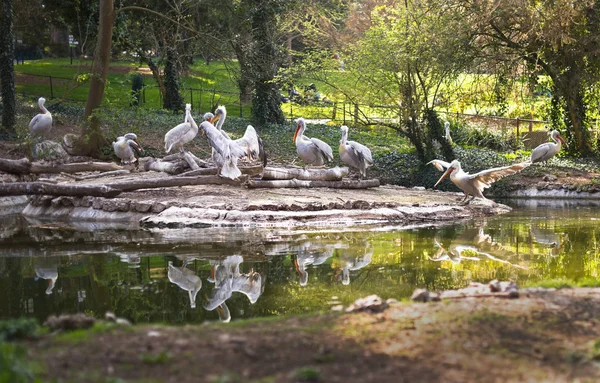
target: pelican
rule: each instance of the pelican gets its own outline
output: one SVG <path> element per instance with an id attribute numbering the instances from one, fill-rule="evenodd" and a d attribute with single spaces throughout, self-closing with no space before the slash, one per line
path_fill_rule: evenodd
<path id="1" fill-rule="evenodd" d="M 297 128 L 293 140 L 296 144 L 297 152 L 300 158 L 304 163 L 319 166 L 324 165 L 325 161 L 333 161 L 333 152 L 331 147 L 320 139 L 304 137 L 304 132 L 306 128 L 306 124 L 304 118 L 300 118 L 296 120 Z"/>
<path id="2" fill-rule="evenodd" d="M 193 140 L 196 136 L 198 132 L 198 126 L 189 122 L 189 120 L 191 117 L 191 104 L 186 104 L 186 109 L 184 122 L 178 125 L 165 134 L 165 150 L 168 154 L 174 147 L 178 147 L 181 153 L 184 153 L 183 145 Z"/>
<path id="3" fill-rule="evenodd" d="M 255 129 L 252 125 L 248 125 L 244 134 L 242 137 L 233 141 L 244 150 L 244 156 L 250 161 L 260 157 L 262 160 L 263 166 L 266 166 L 267 162 L 266 154 L 265 154 L 262 141 L 257 134 Z M 227 138 L 230 139 L 229 135 L 222 129 L 227 113 L 225 106 L 219 106 L 216 110 L 214 116 L 211 112 L 204 115 L 205 120 L 210 121 L 213 125 L 216 123 L 215 127 Z"/>
<path id="4" fill-rule="evenodd" d="M 202 280 L 191 270 L 185 267 L 185 263 L 183 267 L 177 267 L 173 266 L 171 260 L 168 263 L 168 277 L 169 281 L 175 284 L 184 290 L 188 291 L 191 309 L 196 307 L 196 297 L 202 286 Z"/>
<path id="5" fill-rule="evenodd" d="M 463 171 L 459 161 L 455 160 L 450 163 L 436 159 L 429 162 L 428 164 L 433 164 L 438 170 L 443 171 L 445 167 L 447 169 L 440 179 L 435 183 L 434 188 L 445 178 L 450 174 L 450 180 L 465 193 L 465 198 L 461 201 L 468 204 L 476 197 L 486 199 L 482 193 L 484 189 L 490 187 L 492 183 L 501 178 L 518 172 L 532 164 L 528 161 L 508 166 L 489 169 L 481 171 L 472 175 Z M 467 201 L 470 195 L 471 199 Z"/>
<path id="6" fill-rule="evenodd" d="M 200 127 L 205 133 L 208 139 L 210 145 L 219 156 L 219 160 L 215 163 L 220 167 L 220 174 L 224 177 L 232 179 L 239 177 L 242 173 L 237 166 L 238 158 L 245 154 L 243 149 L 233 141 L 225 136 L 214 126 L 209 121 L 205 121 L 201 123 Z M 190 115 L 190 120 L 193 125 L 197 125 L 191 116 Z"/>
<path id="7" fill-rule="evenodd" d="M 557 130 L 553 130 L 551 133 L 551 137 L 555 143 L 548 142 L 538 146 L 532 150 L 530 159 L 531 163 L 541 162 L 545 162 L 557 154 L 561 149 L 563 145 L 567 146 L 566 143 Z"/>
<path id="8" fill-rule="evenodd" d="M 137 156 L 138 152 L 143 152 L 144 150 L 137 140 L 136 134 L 132 133 L 128 133 L 123 136 L 117 137 L 116 141 L 112 143 L 114 152 L 117 157 L 121 159 L 121 164 L 125 163 L 128 164 L 137 161 Z"/>
<path id="9" fill-rule="evenodd" d="M 307 244 L 303 244 L 295 257 L 293 257 L 293 262 L 296 272 L 301 277 L 299 282 L 302 287 L 306 286 L 308 282 L 308 273 L 306 270 L 306 266 L 312 265 L 317 266 L 326 262 L 333 254 L 333 248 L 327 249 L 323 251 L 310 250 L 311 245 L 309 241 Z"/>
<path id="10" fill-rule="evenodd" d="M 444 122 L 445 134 L 445 138 L 450 145 L 452 145 L 453 142 L 450 133 L 450 123 L 447 121 Z"/>
<path id="11" fill-rule="evenodd" d="M 350 285 L 350 271 L 353 271 L 361 269 L 371 263 L 374 248 L 370 242 L 365 242 L 364 247 L 358 246 L 349 249 L 340 256 L 342 267 L 342 285 Z"/>
<path id="12" fill-rule="evenodd" d="M 339 146 L 339 152 L 340 158 L 346 165 L 359 170 L 361 176 L 366 178 L 366 169 L 373 164 L 372 156 L 370 149 L 363 145 L 354 141 L 347 141 L 348 135 L 348 127 L 344 125 L 340 127 L 342 134 Z"/>
<path id="13" fill-rule="evenodd" d="M 52 126 L 52 116 L 50 112 L 46 109 L 44 105 L 46 100 L 41 96 L 38 101 L 38 105 L 42 112 L 38 114 L 30 120 L 29 128 L 31 133 L 35 136 L 43 136 L 51 130 Z"/>
<path id="14" fill-rule="evenodd" d="M 223 261 L 213 265 L 209 281 L 213 282 L 215 286 L 208 299 L 204 304 L 204 308 L 209 311 L 211 311 L 216 309 L 219 316 L 220 321 L 227 323 L 231 320 L 231 316 L 230 311 L 225 302 L 232 296 L 234 285 L 234 276 L 239 274 L 239 266 L 243 261 L 243 257 L 237 255 L 226 257 Z"/>

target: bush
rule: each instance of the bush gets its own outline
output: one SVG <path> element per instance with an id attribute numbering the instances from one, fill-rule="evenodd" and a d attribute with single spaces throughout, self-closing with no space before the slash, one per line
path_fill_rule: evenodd
<path id="1" fill-rule="evenodd" d="M 0 341 L 8 341 L 12 340 L 28 338 L 37 336 L 38 328 L 37 321 L 33 318 L 20 318 L 18 319 L 12 319 L 0 321 Z"/>
<path id="2" fill-rule="evenodd" d="M 4 343 L 0 341 L 0 383 L 23 383 L 40 382 L 41 380 L 35 378 L 34 370 L 34 366 L 28 359 L 27 352 L 24 346 L 17 344 Z"/>

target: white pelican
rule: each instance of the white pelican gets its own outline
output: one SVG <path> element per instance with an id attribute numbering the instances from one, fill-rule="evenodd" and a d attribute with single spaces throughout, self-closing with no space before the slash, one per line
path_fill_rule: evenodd
<path id="1" fill-rule="evenodd" d="M 296 144 L 297 152 L 300 158 L 304 163 L 319 166 L 324 165 L 325 161 L 333 161 L 333 152 L 331 147 L 326 143 L 318 139 L 304 136 L 304 132 L 306 128 L 306 124 L 304 118 L 300 118 L 296 120 L 297 128 L 293 140 Z"/>
<path id="2" fill-rule="evenodd" d="M 198 132 L 198 125 L 193 125 L 188 121 L 191 117 L 191 104 L 186 104 L 185 118 L 184 122 L 178 125 L 165 134 L 165 150 L 168 154 L 174 147 L 178 147 L 182 154 L 184 152 L 183 145 L 193 140 L 196 136 Z"/>
<path id="3" fill-rule="evenodd" d="M 310 242 L 302 244 L 296 256 L 292 259 L 296 272 L 300 277 L 299 285 L 303 287 L 307 285 L 308 281 L 308 273 L 306 270 L 306 266 L 312 265 L 317 266 L 326 262 L 333 254 L 333 247 L 323 250 L 315 249 L 311 250 L 310 247 L 312 247 Z"/>
<path id="4" fill-rule="evenodd" d="M 370 149 L 363 145 L 354 141 L 347 141 L 348 135 L 348 127 L 344 125 L 340 127 L 342 134 L 339 146 L 339 152 L 340 158 L 346 165 L 359 170 L 361 176 L 366 178 L 366 169 L 373 164 L 372 156 Z"/>
<path id="5" fill-rule="evenodd" d="M 144 150 L 137 140 L 137 136 L 133 133 L 128 133 L 123 136 L 117 137 L 116 141 L 112 143 L 114 152 L 117 157 L 121 159 L 121 163 L 129 164 L 137 161 L 137 152 L 143 152 Z"/>
<path id="6" fill-rule="evenodd" d="M 353 271 L 361 269 L 371 263 L 374 248 L 370 242 L 365 242 L 364 245 L 352 246 L 340 254 L 340 263 L 342 266 L 342 285 L 350 285 L 350 271 Z"/>
<path id="7" fill-rule="evenodd" d="M 453 142 L 450 133 L 450 123 L 447 121 L 444 122 L 445 134 L 445 138 L 450 145 L 452 145 Z"/>
<path id="8" fill-rule="evenodd" d="M 566 147 L 566 143 L 557 130 L 553 130 L 551 133 L 551 137 L 555 143 L 548 142 L 540 145 L 533 149 L 531 153 L 531 163 L 542 162 L 547 161 L 558 153 L 561 149 L 564 144 Z"/>
<path id="9" fill-rule="evenodd" d="M 52 126 L 52 116 L 50 112 L 46 109 L 44 105 L 46 100 L 41 96 L 38 101 L 38 105 L 41 110 L 41 113 L 32 118 L 29 125 L 29 129 L 33 136 L 43 136 L 51 130 Z"/>
<path id="10" fill-rule="evenodd" d="M 492 183 L 501 178 L 519 172 L 531 164 L 529 161 L 524 162 L 508 166 L 489 169 L 481 171 L 472 175 L 463 171 L 459 161 L 455 160 L 450 163 L 439 160 L 432 160 L 427 164 L 433 164 L 438 170 L 443 171 L 446 167 L 446 171 L 433 187 L 436 187 L 446 176 L 450 175 L 450 180 L 465 193 L 465 197 L 462 202 L 470 203 L 476 197 L 486 199 L 482 193 L 484 189 L 490 187 Z M 471 200 L 467 201 L 468 196 L 471 196 Z"/>
<path id="11" fill-rule="evenodd" d="M 168 277 L 169 281 L 175 284 L 184 290 L 188 291 L 191 309 L 196 307 L 196 297 L 202 286 L 202 282 L 200 278 L 191 270 L 185 267 L 185 263 L 183 267 L 177 267 L 173 266 L 171 261 L 168 262 Z"/>
<path id="12" fill-rule="evenodd" d="M 263 166 L 266 166 L 267 160 L 262 141 L 257 134 L 255 129 L 252 125 L 248 125 L 244 134 L 242 137 L 233 141 L 243 149 L 245 157 L 250 161 L 260 157 L 262 160 Z M 222 129 L 227 113 L 225 106 L 219 106 L 216 110 L 214 116 L 211 112 L 204 115 L 205 120 L 210 121 L 213 125 L 216 123 L 215 127 L 227 138 L 230 139 L 229 135 Z"/>
<path id="13" fill-rule="evenodd" d="M 239 266 L 243 261 L 243 257 L 237 255 L 226 257 L 223 261 L 213 265 L 209 281 L 214 283 L 215 286 L 207 300 L 204 304 L 204 308 L 209 311 L 211 311 L 216 309 L 219 316 L 220 321 L 227 323 L 231 320 L 231 314 L 226 302 L 232 295 L 234 288 L 234 277 L 239 274 Z"/>
<path id="14" fill-rule="evenodd" d="M 238 158 L 244 156 L 244 151 L 240 146 L 230 139 L 226 138 L 221 132 L 208 121 L 201 122 L 200 128 L 205 132 L 210 145 L 219 156 L 220 160 L 216 162 L 217 166 L 220 167 L 220 174 L 224 177 L 232 179 L 239 177 L 242 173 L 237 166 Z M 190 117 L 190 121 L 193 125 L 197 125 L 191 116 Z"/>

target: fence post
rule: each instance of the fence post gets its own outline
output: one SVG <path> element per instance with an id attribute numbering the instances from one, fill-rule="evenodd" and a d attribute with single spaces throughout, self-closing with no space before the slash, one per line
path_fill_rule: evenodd
<path id="1" fill-rule="evenodd" d="M 354 106 L 354 123 L 357 124 L 358 124 L 358 121 L 359 107 L 358 103 L 355 103 Z"/>
<path id="2" fill-rule="evenodd" d="M 199 106 L 199 111 L 202 112 L 202 93 L 203 89 L 202 86 L 202 82 L 200 85 L 200 89 Z"/>
<path id="3" fill-rule="evenodd" d="M 293 121 L 293 104 L 294 103 L 290 102 L 290 121 Z"/>
<path id="4" fill-rule="evenodd" d="M 240 93 L 239 103 L 240 117 L 241 118 L 243 118 L 243 114 L 242 99 L 242 94 Z"/>
<path id="5" fill-rule="evenodd" d="M 143 103 L 146 104 L 146 87 L 145 85 L 142 89 L 142 93 Z"/>
<path id="6" fill-rule="evenodd" d="M 517 139 L 520 135 L 520 120 L 517 116 L 516 120 L 517 126 L 516 124 L 517 134 Z"/>
<path id="7" fill-rule="evenodd" d="M 332 119 L 333 120 L 335 120 L 336 116 L 336 114 L 337 102 L 333 104 Z"/>
<path id="8" fill-rule="evenodd" d="M 190 88 L 190 103 L 192 106 L 193 108 L 193 88 Z"/>
<path id="9" fill-rule="evenodd" d="M 52 76 L 48 76 L 49 78 L 50 91 L 51 95 L 50 97 L 51 99 L 54 98 L 53 91 L 53 89 Z"/>
<path id="10" fill-rule="evenodd" d="M 343 106 L 343 122 L 345 126 L 346 124 L 346 104 L 344 101 Z"/>

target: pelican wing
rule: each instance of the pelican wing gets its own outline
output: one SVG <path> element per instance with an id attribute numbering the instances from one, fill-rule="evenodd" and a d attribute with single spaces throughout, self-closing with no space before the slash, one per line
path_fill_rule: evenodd
<path id="1" fill-rule="evenodd" d="M 30 130 L 32 130 L 35 125 L 39 122 L 42 116 L 42 114 L 36 114 L 38 115 L 34 116 L 30 122 L 29 127 Z"/>
<path id="2" fill-rule="evenodd" d="M 226 157 L 230 155 L 229 146 L 229 139 L 224 136 L 217 128 L 208 121 L 203 121 L 200 126 L 204 131 L 211 147 L 215 149 L 222 157 Z"/>
<path id="3" fill-rule="evenodd" d="M 351 147 L 358 155 L 365 160 L 367 164 L 372 165 L 373 163 L 372 156 L 371 152 L 369 148 L 357 142 L 353 141 L 347 141 L 347 142 Z"/>
<path id="4" fill-rule="evenodd" d="M 530 159 L 532 163 L 539 162 L 546 160 L 550 158 L 549 154 L 550 154 L 553 144 L 551 143 L 544 143 L 532 150 Z"/>
<path id="5" fill-rule="evenodd" d="M 165 134 L 165 149 L 168 153 L 175 146 L 179 144 L 185 135 L 191 131 L 191 125 L 189 122 L 185 122 L 178 125 Z"/>
<path id="6" fill-rule="evenodd" d="M 440 160 L 435 159 L 427 163 L 427 165 L 432 164 L 436 167 L 437 170 L 442 171 L 449 168 L 450 167 L 450 163 Z"/>
<path id="7" fill-rule="evenodd" d="M 528 161 L 524 162 L 508 166 L 489 169 L 470 175 L 469 174 L 469 179 L 473 180 L 476 186 L 481 190 L 490 186 L 494 182 L 503 177 L 514 174 L 522 170 L 532 164 Z"/>
<path id="8" fill-rule="evenodd" d="M 326 143 L 316 138 L 310 138 L 311 142 L 317 147 L 319 151 L 323 153 L 329 161 L 333 161 L 333 152 L 331 147 Z"/>
<path id="9" fill-rule="evenodd" d="M 248 125 L 243 137 L 234 141 L 245 150 L 246 154 L 255 157 L 259 154 L 259 145 L 258 136 L 255 129 L 252 125 Z"/>

